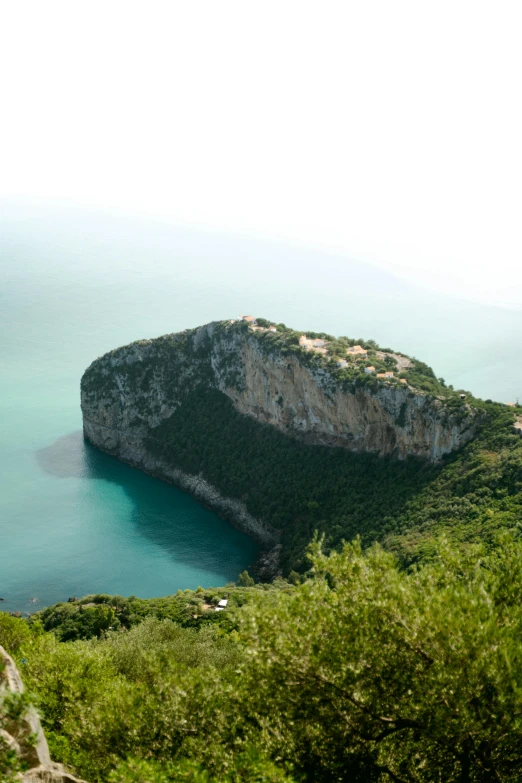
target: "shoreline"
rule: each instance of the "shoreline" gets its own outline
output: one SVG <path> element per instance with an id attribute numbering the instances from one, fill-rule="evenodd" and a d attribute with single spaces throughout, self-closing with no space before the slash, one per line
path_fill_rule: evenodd
<path id="1" fill-rule="evenodd" d="M 83 436 L 92 446 L 153 477 L 175 486 L 189 494 L 205 507 L 217 514 L 223 520 L 260 543 L 264 549 L 253 564 L 258 576 L 263 579 L 270 579 L 280 574 L 279 556 L 281 549 L 277 532 L 266 523 L 250 514 L 244 502 L 221 495 L 218 489 L 200 476 L 187 473 L 180 469 L 172 467 L 149 454 L 136 436 L 83 417 Z"/>

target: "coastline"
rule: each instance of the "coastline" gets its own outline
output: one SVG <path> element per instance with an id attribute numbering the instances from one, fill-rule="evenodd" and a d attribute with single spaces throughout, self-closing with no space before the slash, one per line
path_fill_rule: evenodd
<path id="1" fill-rule="evenodd" d="M 264 579 L 270 579 L 280 574 L 279 556 L 281 549 L 278 539 L 278 533 L 266 523 L 250 514 L 244 502 L 221 495 L 217 488 L 200 476 L 187 473 L 178 468 L 174 468 L 149 454 L 144 447 L 142 441 L 129 433 L 96 422 L 83 416 L 83 436 L 92 446 L 149 475 L 172 485 L 188 493 L 205 507 L 211 510 L 234 527 L 260 543 L 264 549 L 255 563 L 257 574 Z"/>

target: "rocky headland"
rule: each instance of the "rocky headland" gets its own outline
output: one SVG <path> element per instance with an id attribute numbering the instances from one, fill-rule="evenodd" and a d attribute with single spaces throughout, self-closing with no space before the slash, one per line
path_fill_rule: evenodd
<path id="1" fill-rule="evenodd" d="M 181 410 L 199 389 L 210 389 L 228 398 L 237 412 L 307 444 L 338 447 L 355 452 L 374 453 L 382 457 L 403 460 L 411 456 L 434 464 L 473 438 L 480 417 L 464 394 L 457 394 L 419 361 L 378 347 L 371 341 L 361 346 L 351 339 L 302 333 L 258 319 L 257 324 L 253 319 L 219 322 L 150 340 L 139 341 L 112 351 L 90 364 L 81 381 L 81 403 L 85 437 L 94 445 L 132 465 L 181 487 L 267 546 L 277 543 L 277 532 L 249 510 L 241 498 L 225 497 L 200 471 L 188 472 L 173 460 L 160 459 L 148 446 L 158 428 Z"/>

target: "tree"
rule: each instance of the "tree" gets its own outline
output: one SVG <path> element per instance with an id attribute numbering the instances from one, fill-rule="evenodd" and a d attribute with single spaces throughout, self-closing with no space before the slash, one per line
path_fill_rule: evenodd
<path id="1" fill-rule="evenodd" d="M 239 574 L 238 581 L 238 585 L 242 587 L 250 587 L 255 584 L 254 580 L 249 574 L 247 570 L 245 570 Z"/>
<path id="2" fill-rule="evenodd" d="M 483 549 L 473 546 L 464 557 L 442 542 L 432 563 L 410 573 L 400 572 L 392 556 L 376 546 L 365 554 L 358 543 L 346 545 L 343 552 L 325 556 L 317 545 L 313 557 L 315 576 L 290 594 L 277 595 L 277 603 L 260 603 L 247 614 L 244 627 L 251 664 L 245 671 L 243 694 L 252 720 L 267 728 L 265 735 L 270 751 L 283 759 L 292 759 L 307 781 L 354 780 L 475 782 L 519 780 L 522 772 L 522 655 L 520 645 L 522 626 L 522 547 L 506 538 L 502 543 L 502 555 L 485 555 Z"/>

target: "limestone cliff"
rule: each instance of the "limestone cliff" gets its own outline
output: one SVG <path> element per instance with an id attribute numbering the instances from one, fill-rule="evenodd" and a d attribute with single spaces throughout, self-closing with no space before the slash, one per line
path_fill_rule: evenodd
<path id="1" fill-rule="evenodd" d="M 290 330 L 275 332 L 232 322 L 217 322 L 192 330 L 151 340 L 140 341 L 113 351 L 93 362 L 82 379 L 82 407 L 85 435 L 95 445 L 132 463 L 146 467 L 143 440 L 156 425 L 169 418 L 190 392 L 202 384 L 217 389 L 231 399 L 237 411 L 273 426 L 308 443 L 341 446 L 354 451 L 367 451 L 402 459 L 410 455 L 433 461 L 456 449 L 473 437 L 477 421 L 475 412 L 466 401 L 452 407 L 444 396 L 427 393 L 408 380 L 408 370 L 401 379 L 370 377 L 361 362 L 353 366 L 351 375 L 339 368 L 325 348 L 315 355 L 293 342 Z M 401 367 L 412 364 L 404 360 Z M 158 467 L 150 463 L 151 472 Z"/>

